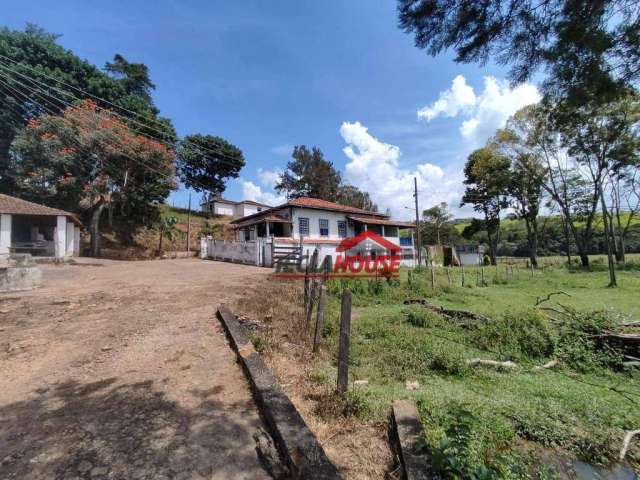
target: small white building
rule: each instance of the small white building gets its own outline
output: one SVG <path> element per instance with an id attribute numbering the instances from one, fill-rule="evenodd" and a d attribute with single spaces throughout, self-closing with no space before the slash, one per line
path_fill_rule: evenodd
<path id="1" fill-rule="evenodd" d="M 221 197 L 215 197 L 210 200 L 201 203 L 201 210 L 208 213 L 237 217 L 242 217 L 251 215 L 270 208 L 272 208 L 268 205 L 249 200 L 236 201 L 225 199 Z"/>
<path id="2" fill-rule="evenodd" d="M 286 252 L 286 245 L 302 246 L 302 255 L 310 256 L 317 247 L 320 261 L 327 255 L 331 255 L 335 258 L 336 248 L 345 238 L 353 237 L 364 231 L 372 231 L 400 248 L 400 229 L 412 229 L 416 227 L 413 223 L 394 220 L 387 215 L 310 197 L 302 197 L 291 200 L 284 204 L 233 220 L 230 224 L 235 228 L 237 242 L 267 242 L 271 244 L 273 255 L 277 255 L 278 249 Z M 407 248 L 406 244 L 402 250 L 404 254 Z M 269 258 L 268 254 L 263 258 Z"/>
<path id="3" fill-rule="evenodd" d="M 0 259 L 8 257 L 11 253 L 28 253 L 33 256 L 63 258 L 79 255 L 81 222 L 72 213 L 38 204 L 0 193 Z"/>

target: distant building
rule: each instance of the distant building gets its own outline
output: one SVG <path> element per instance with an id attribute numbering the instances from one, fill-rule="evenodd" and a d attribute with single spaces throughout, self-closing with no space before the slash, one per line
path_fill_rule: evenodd
<path id="1" fill-rule="evenodd" d="M 36 256 L 62 258 L 79 255 L 81 223 L 72 213 L 19 199 L 8 195 L 0 194 L 0 259 L 14 253 L 26 253 Z"/>
<path id="2" fill-rule="evenodd" d="M 460 244 L 455 247 L 457 255 L 460 261 L 461 265 L 466 266 L 475 266 L 482 265 L 485 252 L 484 247 L 480 245 L 470 244 Z"/>
<path id="3" fill-rule="evenodd" d="M 268 205 L 249 200 L 236 201 L 225 199 L 221 197 L 215 197 L 201 203 L 201 210 L 204 212 L 210 213 L 218 215 L 223 215 L 235 217 L 242 217 L 255 214 L 267 209 L 272 208 Z"/>

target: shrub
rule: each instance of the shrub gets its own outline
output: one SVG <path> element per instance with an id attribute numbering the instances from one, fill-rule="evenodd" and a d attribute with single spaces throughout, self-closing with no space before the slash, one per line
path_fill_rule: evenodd
<path id="1" fill-rule="evenodd" d="M 431 353 L 431 357 L 430 368 L 434 370 L 453 375 L 460 375 L 465 374 L 468 368 L 463 349 L 452 344 L 445 344 L 441 343 L 433 346 Z"/>
<path id="2" fill-rule="evenodd" d="M 548 357 L 554 353 L 556 341 L 553 331 L 546 316 L 537 310 L 531 309 L 523 311 L 505 314 L 502 318 L 490 320 L 479 325 L 477 329 L 472 335 L 474 343 L 480 348 L 493 351 L 511 358 L 519 358 L 528 357 L 533 358 Z"/>
<path id="3" fill-rule="evenodd" d="M 407 322 L 416 327 L 422 327 L 420 328 L 429 327 L 440 326 L 442 323 L 442 318 L 436 313 L 421 307 L 416 306 L 410 308 L 407 314 Z"/>
<path id="4" fill-rule="evenodd" d="M 579 372 L 592 372 L 602 368 L 608 368 L 616 370 L 622 368 L 623 354 L 608 344 L 601 336 L 605 333 L 616 329 L 617 320 L 611 312 L 604 311 L 580 312 L 576 310 L 570 310 L 567 320 L 561 325 L 558 343 L 559 355 L 563 362 Z"/>

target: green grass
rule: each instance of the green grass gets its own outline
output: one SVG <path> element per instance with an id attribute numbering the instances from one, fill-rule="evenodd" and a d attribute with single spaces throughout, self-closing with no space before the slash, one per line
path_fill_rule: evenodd
<path id="1" fill-rule="evenodd" d="M 604 268 L 587 271 L 576 271 L 570 272 L 563 268 L 552 268 L 532 273 L 524 269 L 507 274 L 504 266 L 499 266 L 496 282 L 496 267 L 485 267 L 485 280 L 489 285 L 485 287 L 476 287 L 477 270 L 465 268 L 465 280 L 469 287 L 461 288 L 461 269 L 451 268 L 452 287 L 448 287 L 448 280 L 445 269 L 436 269 L 436 281 L 440 289 L 436 294 L 438 302 L 447 307 L 471 310 L 475 312 L 490 315 L 502 313 L 514 308 L 533 307 L 538 298 L 544 298 L 551 292 L 563 291 L 571 296 L 560 295 L 552 297 L 549 303 L 553 304 L 557 302 L 583 310 L 613 309 L 630 316 L 640 318 L 640 269 L 621 270 L 617 272 L 618 288 L 608 288 L 609 274 Z M 425 293 L 432 297 L 430 289 L 430 277 L 426 274 L 415 277 L 424 288 Z"/>
<path id="2" fill-rule="evenodd" d="M 625 431 L 635 429 L 640 425 L 640 373 L 617 370 L 619 358 L 592 342 L 589 328 L 610 329 L 611 323 L 627 316 L 640 317 L 640 272 L 632 268 L 619 272 L 620 288 L 607 288 L 607 271 L 571 272 L 561 267 L 507 278 L 494 279 L 489 267 L 485 272 L 486 287 L 460 287 L 460 270 L 453 271 L 451 287 L 444 269 L 439 269 L 434 292 L 431 288 L 430 272 L 413 273 L 409 286 L 407 272 L 403 272 L 401 281 L 393 284 L 358 281 L 330 283 L 329 319 L 325 332 L 332 351 L 336 350 L 339 293 L 346 285 L 354 291 L 354 317 L 352 323 L 350 374 L 352 380 L 367 379 L 368 385 L 351 391 L 348 401 L 358 415 L 367 420 L 384 421 L 393 398 L 412 398 L 416 401 L 427 431 L 426 445 L 434 459 L 464 459 L 463 464 L 441 468 L 453 475 L 447 468 L 454 468 L 464 479 L 486 468 L 496 478 L 526 478 L 540 463 L 527 445 L 568 453 L 593 464 L 604 464 L 615 460 Z M 553 297 L 546 305 L 558 302 L 583 312 L 607 309 L 607 314 L 575 313 L 575 322 L 559 327 L 533 308 L 537 298 L 561 289 L 572 296 Z M 448 307 L 483 313 L 492 318 L 491 323 L 478 325 L 450 321 L 420 306 L 402 304 L 405 298 L 425 298 Z M 467 365 L 466 360 L 477 357 L 498 360 L 514 360 L 518 366 L 514 371 Z M 560 366 L 551 370 L 534 368 L 553 358 L 561 358 Z M 640 464 L 640 448 L 634 445 L 628 457 L 636 467 Z M 405 390 L 405 382 L 418 380 L 420 387 L 414 391 Z M 475 273 L 466 268 L 467 284 L 475 284 Z"/>

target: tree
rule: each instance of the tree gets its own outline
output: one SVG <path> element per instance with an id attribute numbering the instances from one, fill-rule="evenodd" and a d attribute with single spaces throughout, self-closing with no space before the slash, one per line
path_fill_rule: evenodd
<path id="1" fill-rule="evenodd" d="M 626 240 L 633 220 L 640 212 L 640 172 L 637 166 L 625 166 L 613 172 L 610 179 L 611 217 L 609 221 L 613 223 L 615 218 L 616 242 L 615 254 L 618 262 L 625 262 L 626 246 Z"/>
<path id="2" fill-rule="evenodd" d="M 275 189 L 280 193 L 284 192 L 289 199 L 307 196 L 333 201 L 337 201 L 341 183 L 341 176 L 330 161 L 326 160 L 320 149 L 314 146 L 310 151 L 305 145 L 295 146 L 292 155 L 292 160 L 288 162 L 287 167 Z"/>
<path id="3" fill-rule="evenodd" d="M 580 169 L 575 159 L 568 155 L 561 133 L 553 127 L 552 108 L 545 104 L 524 107 L 508 120 L 506 128 L 508 141 L 500 145 L 514 155 L 522 157 L 527 156 L 531 159 L 536 159 L 542 167 L 542 188 L 556 204 L 562 216 L 565 232 L 573 238 L 583 267 L 589 266 L 589 252 L 593 235 L 593 228 L 598 202 L 598 191 L 591 186 L 585 172 Z M 539 173 L 537 167 L 527 172 L 535 178 Z M 530 169 L 537 163 L 525 162 L 521 165 Z"/>
<path id="4" fill-rule="evenodd" d="M 549 72 L 544 85 L 546 92 L 557 99 L 566 99 L 573 105 L 581 105 L 586 98 L 597 98 L 605 103 L 618 97 L 620 91 L 640 79 L 640 23 L 638 19 L 637 3 L 626 0 L 594 1 L 556 0 L 488 0 L 481 2 L 461 0 L 398 0 L 398 11 L 400 26 L 404 31 L 414 35 L 416 45 L 434 56 L 449 48 L 455 49 L 456 61 L 464 63 L 486 63 L 489 59 L 503 65 L 511 65 L 510 78 L 517 83 L 527 80 L 536 72 L 542 70 Z"/>
<path id="5" fill-rule="evenodd" d="M 500 211 L 508 206 L 507 197 L 510 178 L 510 162 L 508 158 L 500 154 L 491 145 L 476 150 L 470 154 L 464 168 L 466 190 L 463 196 L 461 205 L 469 204 L 473 206 L 474 210 L 483 214 L 489 245 L 491 264 L 495 266 L 497 259 L 497 247 L 500 236 Z"/>
<path id="6" fill-rule="evenodd" d="M 511 163 L 511 174 L 508 188 L 512 206 L 515 211 L 517 218 L 524 220 L 526 227 L 530 261 L 535 268 L 538 264 L 537 260 L 539 237 L 538 219 L 543 193 L 543 186 L 545 179 L 546 171 L 539 154 L 526 146 L 526 139 L 520 138 L 517 123 L 520 119 L 519 117 L 508 122 L 506 128 L 498 130 L 491 141 L 495 148 L 508 158 Z"/>
<path id="7" fill-rule="evenodd" d="M 343 184 L 338 188 L 337 202 L 343 205 L 351 206 L 365 210 L 377 212 L 379 207 L 371 200 L 370 195 L 366 192 L 364 192 L 352 185 L 347 184 Z"/>
<path id="8" fill-rule="evenodd" d="M 237 178 L 245 163 L 243 153 L 239 148 L 220 137 L 209 135 L 194 134 L 187 136 L 180 142 L 177 153 L 177 164 L 179 176 L 186 186 L 200 192 L 209 192 L 213 194 L 221 194 L 225 189 L 225 181 L 230 178 Z"/>
<path id="9" fill-rule="evenodd" d="M 425 210 L 424 210 L 422 215 L 423 219 L 424 231 L 422 236 L 427 242 L 427 238 L 431 237 L 430 232 L 431 230 L 435 232 L 436 245 L 442 245 L 441 233 L 446 224 L 448 224 L 453 218 L 452 214 L 449 211 L 447 203 L 443 202 L 439 204 Z"/>
<path id="10" fill-rule="evenodd" d="M 30 120 L 28 126 L 20 131 L 13 142 L 8 170 L 16 182 L 16 193 L 21 197 L 45 203 L 49 205 L 85 214 L 91 236 L 91 251 L 94 256 L 99 256 L 99 224 L 102 211 L 109 204 L 118 204 L 125 215 L 131 219 L 147 219 L 157 213 L 156 204 L 163 201 L 175 186 L 174 175 L 174 153 L 161 143 L 135 133 L 121 120 L 107 110 L 99 108 L 94 101 L 85 100 L 72 107 L 67 107 L 61 116 L 48 114 Z"/>
<path id="11" fill-rule="evenodd" d="M 0 127 L 0 192 L 12 194 L 16 191 L 16 179 L 7 172 L 10 162 L 9 149 L 20 126 L 26 126 L 29 120 L 45 113 L 61 113 L 75 100 L 93 95 L 132 112 L 123 115 L 132 118 L 126 120 L 127 125 L 135 132 L 157 137 L 172 148 L 176 138 L 175 131 L 169 120 L 158 116 L 158 109 L 153 105 L 150 95 L 153 85 L 143 64 L 130 63 L 120 55 L 116 55 L 114 62 L 107 65 L 104 71 L 82 59 L 57 43 L 58 36 L 31 24 L 22 31 L 16 31 L 5 28 L 0 29 Z M 114 108 L 107 103 L 99 103 L 103 108 Z"/>
<path id="12" fill-rule="evenodd" d="M 636 166 L 640 159 L 640 138 L 637 127 L 640 120 L 640 97 L 632 93 L 619 100 L 604 104 L 587 103 L 577 108 L 572 108 L 567 112 L 561 112 L 566 118 L 561 125 L 564 143 L 570 155 L 574 156 L 579 164 L 587 171 L 594 189 L 596 201 L 600 203 L 604 228 L 610 277 L 610 286 L 615 287 L 617 283 L 613 253 L 614 237 L 605 195 L 605 183 L 610 176 L 625 166 Z"/>
<path id="13" fill-rule="evenodd" d="M 159 238 L 158 251 L 158 255 L 161 255 L 163 250 L 163 239 L 166 238 L 170 241 L 173 241 L 176 237 L 179 231 L 176 227 L 178 220 L 175 216 L 168 216 L 162 215 L 159 220 L 158 224 Z"/>

